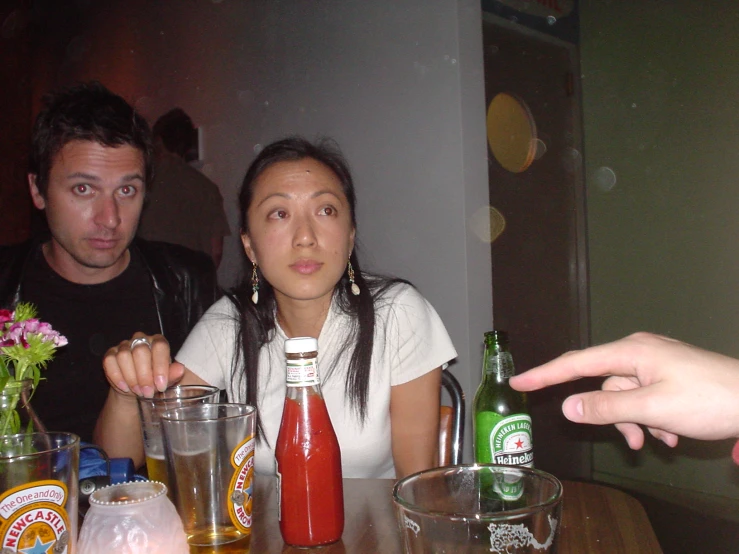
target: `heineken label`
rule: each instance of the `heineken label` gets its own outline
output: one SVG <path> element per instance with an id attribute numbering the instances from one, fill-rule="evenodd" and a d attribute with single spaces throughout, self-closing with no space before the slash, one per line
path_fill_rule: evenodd
<path id="1" fill-rule="evenodd" d="M 515 372 L 515 368 L 512 356 L 509 352 L 500 352 L 497 354 L 489 356 L 485 368 L 486 373 L 496 374 L 503 378 L 509 378 L 513 376 Z"/>
<path id="2" fill-rule="evenodd" d="M 494 426 L 490 433 L 489 437 L 493 463 L 505 465 L 519 465 L 533 468 L 533 452 L 530 415 L 524 414 L 517 414 L 502 419 Z"/>
<path id="3" fill-rule="evenodd" d="M 515 414 L 507 417 L 503 417 L 493 412 L 480 412 L 476 418 L 476 458 L 479 463 L 491 463 L 504 465 L 533 467 L 533 449 L 531 429 L 531 417 L 526 414 Z M 516 500 L 520 498 L 523 492 L 523 484 L 520 478 L 512 474 L 503 476 L 497 473 L 493 487 L 495 491 L 501 499 L 508 501 Z"/>

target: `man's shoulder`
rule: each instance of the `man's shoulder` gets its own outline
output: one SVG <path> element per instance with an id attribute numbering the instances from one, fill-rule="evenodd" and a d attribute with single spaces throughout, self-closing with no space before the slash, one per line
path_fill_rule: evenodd
<path id="1" fill-rule="evenodd" d="M 11 245 L 0 245 L 0 274 L 4 277 L 9 273 L 14 273 L 24 266 L 29 256 L 38 245 L 35 241 L 30 240 L 25 242 Z"/>
<path id="2" fill-rule="evenodd" d="M 34 241 L 26 241 L 28 242 L 17 244 L 4 246 L 0 246 L 0 305 L 7 308 L 17 300 L 19 292 L 19 285 L 22 278 L 27 261 L 35 246 Z"/>
<path id="3" fill-rule="evenodd" d="M 181 268 L 199 271 L 216 271 L 211 257 L 203 252 L 194 250 L 181 245 L 158 241 L 150 241 L 137 237 L 132 244 L 142 255 L 147 264 L 156 263 L 171 266 L 171 264 L 175 264 Z"/>
<path id="4" fill-rule="evenodd" d="M 33 247 L 33 241 L 26 241 L 26 242 L 9 245 L 0 245 L 0 260 L 5 261 L 9 261 L 17 258 L 26 257 Z"/>

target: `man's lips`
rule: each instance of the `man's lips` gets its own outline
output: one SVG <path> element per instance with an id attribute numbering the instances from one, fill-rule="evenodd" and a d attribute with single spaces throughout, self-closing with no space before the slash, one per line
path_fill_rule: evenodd
<path id="1" fill-rule="evenodd" d="M 108 249 L 116 247 L 119 243 L 119 239 L 109 238 L 88 238 L 87 240 L 90 245 L 96 249 Z"/>
<path id="2" fill-rule="evenodd" d="M 316 272 L 322 267 L 323 263 L 313 260 L 300 260 L 290 265 L 293 270 L 299 273 L 304 275 L 308 275 L 312 274 Z"/>

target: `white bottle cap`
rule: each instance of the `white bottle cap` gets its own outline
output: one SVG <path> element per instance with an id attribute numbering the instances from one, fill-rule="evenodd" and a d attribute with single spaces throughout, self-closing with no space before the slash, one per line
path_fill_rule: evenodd
<path id="1" fill-rule="evenodd" d="M 298 337 L 296 338 L 286 339 L 284 348 L 286 354 L 310 352 L 317 352 L 318 348 L 318 342 L 316 338 L 310 337 Z"/>

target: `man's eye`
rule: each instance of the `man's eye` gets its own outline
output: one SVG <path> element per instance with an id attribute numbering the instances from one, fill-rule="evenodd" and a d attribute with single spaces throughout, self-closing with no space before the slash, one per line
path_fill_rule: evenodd
<path id="1" fill-rule="evenodd" d="M 137 192 L 137 191 L 136 187 L 129 185 L 125 185 L 127 186 L 122 186 L 119 190 L 121 195 L 127 197 L 134 196 Z"/>
<path id="2" fill-rule="evenodd" d="M 89 193 L 91 189 L 90 189 L 89 185 L 85 184 L 78 184 L 74 186 L 74 192 L 79 195 L 85 195 Z"/>
<path id="3" fill-rule="evenodd" d="M 336 215 L 337 211 L 333 206 L 325 206 L 325 207 L 321 209 L 320 213 L 323 215 L 329 216 Z"/>

